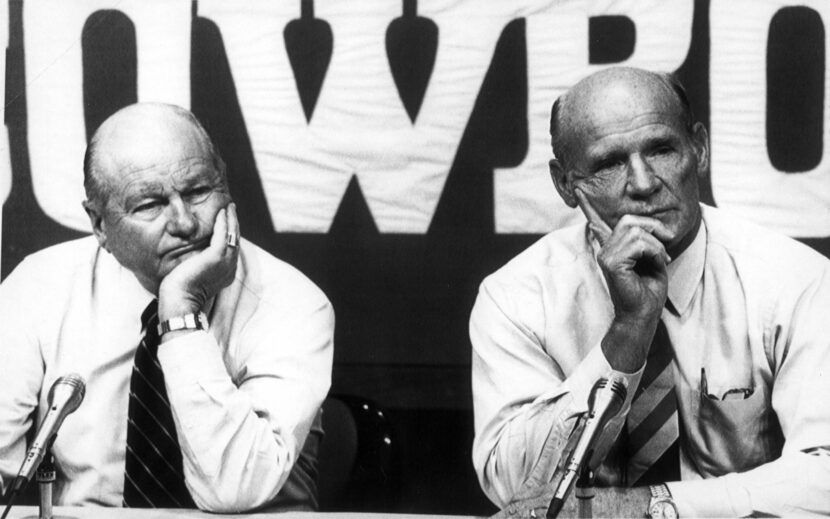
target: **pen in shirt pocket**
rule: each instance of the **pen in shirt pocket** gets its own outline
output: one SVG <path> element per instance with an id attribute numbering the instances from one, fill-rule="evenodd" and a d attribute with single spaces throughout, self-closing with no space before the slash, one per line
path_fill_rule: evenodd
<path id="1" fill-rule="evenodd" d="M 700 393 L 710 400 L 717 400 L 721 401 L 732 400 L 740 400 L 749 398 L 754 393 L 754 388 L 733 388 L 727 389 L 721 396 L 709 392 L 708 382 L 705 369 L 702 366 L 701 371 Z"/>

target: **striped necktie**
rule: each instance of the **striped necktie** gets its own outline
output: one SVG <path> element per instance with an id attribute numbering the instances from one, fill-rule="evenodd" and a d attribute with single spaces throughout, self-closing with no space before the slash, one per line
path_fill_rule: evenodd
<path id="1" fill-rule="evenodd" d="M 671 345 L 665 325 L 661 319 L 658 325 L 647 359 L 640 385 L 635 393 L 626 422 L 628 458 L 627 482 L 629 486 L 659 483 L 679 480 L 679 454 L 678 439 L 679 431 L 677 405 L 672 365 L 672 356 Z"/>
<path id="2" fill-rule="evenodd" d="M 144 311 L 141 318 L 144 335 L 136 352 L 133 370 L 131 376 L 128 415 L 123 503 L 124 507 L 155 508 L 196 508 L 184 483 L 182 456 L 166 391 L 163 372 L 156 355 L 160 341 L 158 330 L 157 300 L 153 300 Z"/>

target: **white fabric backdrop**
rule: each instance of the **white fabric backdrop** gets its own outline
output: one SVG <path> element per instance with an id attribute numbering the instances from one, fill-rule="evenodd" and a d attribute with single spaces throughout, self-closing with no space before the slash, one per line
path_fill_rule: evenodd
<path id="1" fill-rule="evenodd" d="M 418 13 L 439 25 L 437 61 L 417 120 L 411 123 L 396 91 L 386 56 L 384 36 L 390 22 L 401 15 L 401 3 L 387 0 L 315 0 L 315 15 L 331 24 L 335 50 L 310 124 L 305 119 L 281 36 L 288 21 L 299 16 L 299 2 L 199 0 L 198 15 L 209 19 L 220 28 L 275 231 L 327 233 L 350 179 L 355 174 L 380 232 L 426 233 L 502 29 L 513 19 L 525 17 L 527 26 L 529 152 L 520 166 L 494 170 L 495 229 L 500 233 L 540 233 L 565 225 L 578 215 L 560 203 L 547 175 L 549 107 L 554 98 L 573 82 L 596 69 L 588 64 L 588 18 L 598 14 L 627 15 L 636 25 L 637 45 L 627 64 L 663 70 L 676 70 L 689 52 L 694 2 L 686 0 L 544 1 L 419 0 Z M 80 34 L 87 17 L 98 9 L 118 9 L 130 17 L 136 27 L 138 60 L 138 99 L 164 101 L 189 106 L 191 0 L 115 0 L 39 1 L 24 3 L 25 66 L 31 175 L 37 200 L 46 215 L 71 229 L 86 230 L 88 225 L 80 204 L 83 149 L 85 145 Z M 712 186 L 716 203 L 797 238 L 830 236 L 830 167 L 826 156 L 813 171 L 791 176 L 776 170 L 769 162 L 765 140 L 766 40 L 771 17 L 783 6 L 806 5 L 819 12 L 826 26 L 830 19 L 830 3 L 821 0 L 790 2 L 775 0 L 712 0 L 710 5 Z M 8 196 L 11 179 L 7 131 L 0 132 L 0 200 Z M 830 82 L 825 78 L 824 113 L 824 150 L 828 149 Z M 7 8 L 0 9 L 0 36 L 7 40 Z"/>

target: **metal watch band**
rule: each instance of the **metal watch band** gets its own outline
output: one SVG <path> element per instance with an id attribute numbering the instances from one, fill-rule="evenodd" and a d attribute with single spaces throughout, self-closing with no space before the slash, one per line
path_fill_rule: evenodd
<path id="1" fill-rule="evenodd" d="M 678 515 L 677 507 L 673 500 L 669 488 L 664 484 L 649 486 L 651 496 L 646 516 L 653 519 L 657 518 L 668 519 L 676 519 Z"/>
<path id="2" fill-rule="evenodd" d="M 208 330 L 207 316 L 202 312 L 198 313 L 192 313 L 181 316 L 174 317 L 159 323 L 157 330 L 158 330 L 159 337 L 168 332 L 182 330 Z"/>
<path id="3" fill-rule="evenodd" d="M 657 498 L 670 498 L 671 494 L 666 484 L 660 484 L 656 485 L 649 485 L 651 496 Z"/>

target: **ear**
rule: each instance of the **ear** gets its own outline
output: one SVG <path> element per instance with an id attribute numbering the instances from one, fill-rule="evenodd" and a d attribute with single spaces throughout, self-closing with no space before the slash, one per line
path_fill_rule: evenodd
<path id="1" fill-rule="evenodd" d="M 109 252 L 106 242 L 106 227 L 102 213 L 99 209 L 97 204 L 86 199 L 82 204 L 89 218 L 92 230 L 101 247 Z"/>
<path id="2" fill-rule="evenodd" d="M 692 132 L 692 139 L 695 149 L 697 164 L 697 169 L 698 177 L 702 179 L 708 177 L 710 165 L 709 142 L 708 133 L 705 127 L 702 123 L 698 122 L 694 125 Z"/>
<path id="3" fill-rule="evenodd" d="M 576 208 L 578 204 L 574 191 L 566 170 L 563 164 L 559 160 L 554 158 L 549 161 L 549 167 L 551 178 L 558 193 L 565 203 L 572 208 Z"/>

